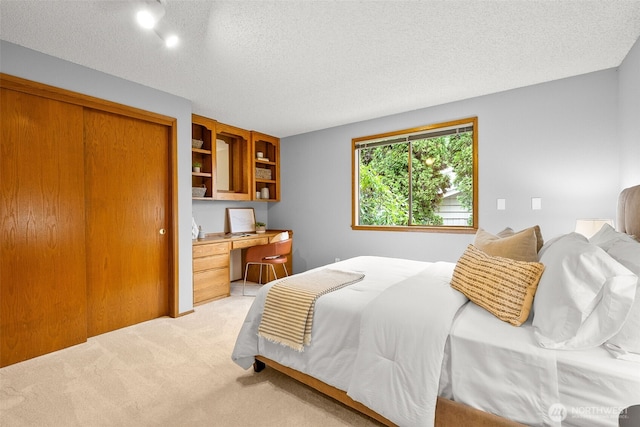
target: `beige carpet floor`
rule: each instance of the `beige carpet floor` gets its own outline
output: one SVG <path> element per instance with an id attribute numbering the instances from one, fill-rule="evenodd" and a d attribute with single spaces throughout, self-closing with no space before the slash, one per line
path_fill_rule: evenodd
<path id="1" fill-rule="evenodd" d="M 233 296 L 196 307 L 194 313 L 176 319 L 160 318 L 91 338 L 85 343 L 0 369 L 0 426 L 284 426 L 378 426 L 376 422 L 269 368 L 260 373 L 242 370 L 229 358 L 237 335 L 253 297 L 240 295 L 242 287 L 235 284 L 231 287 Z M 256 286 L 251 286 L 247 293 L 255 294 Z"/>

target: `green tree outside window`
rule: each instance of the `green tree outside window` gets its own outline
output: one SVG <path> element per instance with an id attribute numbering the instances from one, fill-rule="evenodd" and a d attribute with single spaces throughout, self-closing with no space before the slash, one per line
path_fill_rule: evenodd
<path id="1" fill-rule="evenodd" d="M 413 229 L 428 230 L 434 228 L 472 230 L 476 229 L 477 215 L 473 208 L 477 205 L 476 183 L 477 171 L 477 118 L 472 118 L 377 136 L 354 139 L 354 200 L 354 228 Z"/>

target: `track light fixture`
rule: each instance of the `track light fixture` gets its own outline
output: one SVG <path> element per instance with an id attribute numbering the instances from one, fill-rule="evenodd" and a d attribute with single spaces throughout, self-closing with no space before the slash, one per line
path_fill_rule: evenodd
<path id="1" fill-rule="evenodd" d="M 164 0 L 148 0 L 142 3 L 136 14 L 136 20 L 141 27 L 149 30 L 153 29 L 156 34 L 162 39 L 167 47 L 173 47 L 177 45 L 179 41 L 178 35 L 168 30 L 165 25 L 160 25 L 161 20 L 165 14 Z"/>

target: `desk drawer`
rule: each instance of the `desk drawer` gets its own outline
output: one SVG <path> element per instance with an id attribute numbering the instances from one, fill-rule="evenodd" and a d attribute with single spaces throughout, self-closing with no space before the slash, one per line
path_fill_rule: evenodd
<path id="1" fill-rule="evenodd" d="M 197 258 L 193 258 L 193 271 L 196 272 L 211 269 L 224 267 L 229 268 L 229 256 L 228 252 L 223 254 L 219 255 L 206 256 Z"/>
<path id="2" fill-rule="evenodd" d="M 193 291 L 194 303 L 196 303 L 223 296 L 228 296 L 230 293 L 230 289 L 229 268 L 219 268 L 221 269 L 208 270 L 200 272 L 194 273 L 193 278 Z"/>
<path id="3" fill-rule="evenodd" d="M 193 258 L 208 256 L 212 255 L 228 253 L 229 249 L 229 245 L 228 241 L 223 243 L 217 243 L 197 245 L 193 245 L 192 250 L 192 254 Z"/>
<path id="4" fill-rule="evenodd" d="M 270 243 L 269 242 L 269 238 L 267 237 L 263 237 L 259 238 L 255 238 L 243 240 L 234 241 L 232 244 L 232 248 L 235 249 L 247 248 L 248 247 L 266 244 Z"/>

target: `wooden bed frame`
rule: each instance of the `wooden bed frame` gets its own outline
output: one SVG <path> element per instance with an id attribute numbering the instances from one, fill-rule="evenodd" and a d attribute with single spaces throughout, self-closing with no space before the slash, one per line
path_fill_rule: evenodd
<path id="1" fill-rule="evenodd" d="M 435 421 L 435 427 L 455 427 L 463 425 L 478 427 L 523 427 L 522 424 L 494 415 L 442 397 L 438 397 L 436 408 Z M 259 372 L 268 366 L 294 379 L 379 422 L 386 426 L 392 427 L 397 425 L 364 405 L 351 399 L 346 392 L 329 385 L 315 378 L 288 367 L 262 356 L 255 356 L 254 371 Z"/>
<path id="2" fill-rule="evenodd" d="M 436 406 L 435 427 L 450 427 L 464 425 L 471 425 L 477 427 L 515 427 L 524 425 L 468 406 L 448 399 L 438 397 Z M 312 388 L 363 414 L 368 416 L 387 426 L 395 426 L 394 423 L 362 404 L 351 399 L 345 392 L 308 375 L 282 365 L 263 356 L 255 356 L 254 371 L 259 372 L 268 366 Z M 623 190 L 620 194 L 618 201 L 617 218 L 617 230 L 631 235 L 640 236 L 640 184 Z"/>

